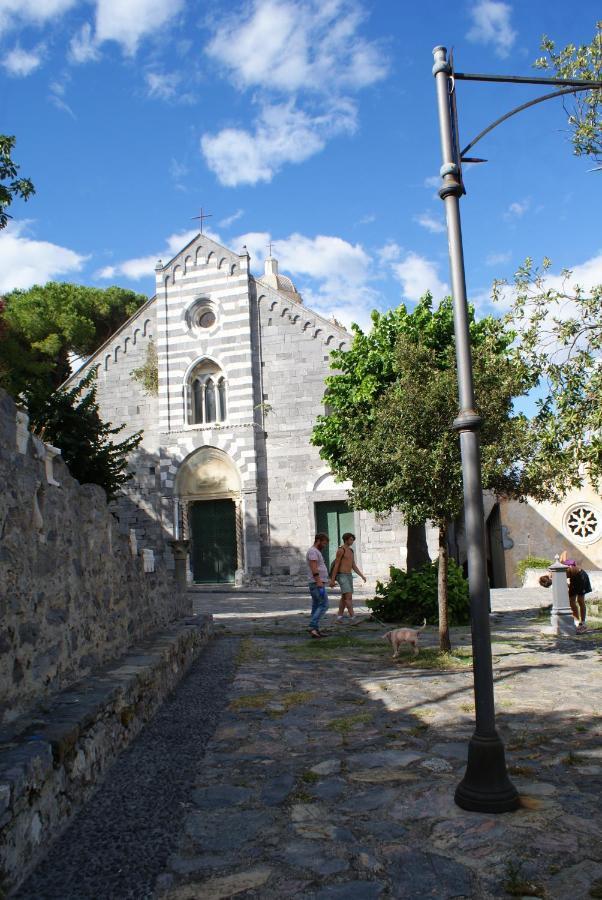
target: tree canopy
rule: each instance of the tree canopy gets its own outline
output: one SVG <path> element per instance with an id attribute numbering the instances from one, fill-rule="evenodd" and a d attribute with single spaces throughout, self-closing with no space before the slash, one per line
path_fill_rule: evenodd
<path id="1" fill-rule="evenodd" d="M 538 408 L 532 424 L 539 437 L 539 453 L 534 463 L 547 479 L 559 471 L 564 472 L 564 490 L 581 485 L 586 475 L 594 485 L 602 485 L 602 284 L 586 290 L 575 284 L 571 271 L 565 270 L 556 279 L 550 275 L 551 260 L 546 259 L 540 269 L 528 258 L 511 283 L 499 279 L 494 286 L 494 298 L 499 299 L 510 291 L 513 301 L 505 320 L 516 328 L 519 337 L 517 349 L 525 363 L 537 374 L 542 395 L 536 404 Z"/>
<path id="2" fill-rule="evenodd" d="M 426 294 L 411 314 L 404 306 L 383 315 L 373 315 L 373 331 L 366 336 L 356 327 L 351 350 L 332 353 L 332 367 L 341 370 L 327 379 L 328 416 L 319 417 L 312 439 L 337 476 L 353 480 L 351 499 L 353 506 L 383 513 L 398 507 L 407 522 L 431 520 L 440 528 L 440 648 L 449 649 L 446 605 L 447 525 L 463 511 L 463 497 L 459 438 L 451 427 L 457 412 L 452 303 L 448 297 L 433 312 L 431 295 Z M 484 419 L 481 435 L 484 486 L 498 494 L 521 498 L 528 496 L 547 497 L 555 479 L 546 482 L 533 462 L 538 452 L 538 439 L 525 416 L 513 412 L 513 400 L 527 393 L 537 378 L 527 362 L 512 350 L 514 334 L 503 322 L 490 316 L 477 321 L 470 309 L 475 391 L 478 408 Z M 395 348 L 384 362 L 377 347 Z"/>
<path id="3" fill-rule="evenodd" d="M 15 396 L 30 388 L 33 378 L 42 378 L 55 390 L 70 374 L 69 355 L 87 356 L 113 334 L 115 330 L 147 300 L 146 296 L 124 288 L 113 286 L 105 289 L 61 282 L 49 282 L 42 286 L 36 285 L 27 290 L 15 290 L 5 296 L 0 316 L 5 337 L 0 343 L 0 384 Z"/>
<path id="4" fill-rule="evenodd" d="M 16 137 L 0 134 L 0 229 L 5 228 L 11 217 L 7 211 L 15 198 L 19 197 L 26 201 L 35 191 L 34 185 L 29 178 L 18 177 L 18 173 L 20 166 L 16 164 L 12 158 L 12 153 L 16 143 Z"/>
<path id="5" fill-rule="evenodd" d="M 129 454 L 138 446 L 142 439 L 142 432 L 138 432 L 121 441 L 114 440 L 122 432 L 125 426 L 112 427 L 101 419 L 96 398 L 96 372 L 92 369 L 75 388 L 53 392 L 43 391 L 38 387 L 29 393 L 27 403 L 32 430 L 47 442 L 59 447 L 72 475 L 82 483 L 94 483 L 103 487 L 109 500 L 113 499 L 119 490 L 131 477 L 127 470 Z"/>
<path id="6" fill-rule="evenodd" d="M 553 69 L 557 77 L 597 81 L 602 80 L 602 20 L 595 25 L 595 33 L 591 43 L 578 46 L 570 44 L 559 50 L 556 49 L 556 43 L 546 35 L 542 38 L 541 47 L 545 55 L 535 61 L 535 67 L 542 69 Z M 565 104 L 569 126 L 572 132 L 572 140 L 575 156 L 590 156 L 602 163 L 602 90 L 593 90 L 575 94 L 570 102 L 570 108 Z"/>

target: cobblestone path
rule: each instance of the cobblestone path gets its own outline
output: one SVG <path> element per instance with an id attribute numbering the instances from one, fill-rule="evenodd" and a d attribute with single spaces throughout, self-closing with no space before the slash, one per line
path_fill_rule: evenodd
<path id="1" fill-rule="evenodd" d="M 549 598 L 542 590 L 518 596 L 500 592 L 492 627 L 499 730 L 505 740 L 510 774 L 523 799 L 519 812 L 496 816 L 464 812 L 454 805 L 453 792 L 462 775 L 474 715 L 468 629 L 453 630 L 454 656 L 442 667 L 433 630 L 426 630 L 420 657 L 392 660 L 381 626 L 364 621 L 355 627 L 331 627 L 331 636 L 320 642 L 307 639 L 305 597 L 270 598 L 265 609 L 260 598 L 248 598 L 245 614 L 235 615 L 236 597 L 197 598 L 197 608 L 216 612 L 217 638 L 150 725 L 110 771 L 106 781 L 18 895 L 21 900 L 139 900 L 216 900 L 224 898 L 369 900 L 373 898 L 491 898 L 517 896 L 570 900 L 602 896 L 602 786 L 601 705 L 602 621 L 593 622 L 587 635 L 562 641 L 543 635 L 538 606 Z"/>
<path id="2" fill-rule="evenodd" d="M 460 650 L 450 670 L 424 668 L 435 661 L 435 651 L 424 650 L 416 663 L 391 661 L 389 646 L 379 638 L 384 629 L 369 623 L 331 629 L 332 638 L 310 643 L 302 630 L 307 618 L 291 613 L 271 618 L 216 618 L 223 633 L 241 635 L 240 663 L 229 701 L 201 765 L 177 848 L 155 888 L 162 900 L 214 900 L 227 897 L 262 898 L 438 898 L 532 896 L 576 900 L 602 895 L 602 749 L 600 739 L 602 630 L 594 628 L 584 637 L 560 641 L 542 635 L 538 606 L 549 595 L 535 591 L 535 602 L 493 617 L 494 659 L 499 729 L 506 743 L 509 771 L 523 799 L 520 811 L 498 816 L 464 812 L 453 803 L 453 792 L 463 773 L 473 718 L 472 672 L 467 664 L 468 630 L 456 629 L 452 642 Z M 434 644 L 436 635 L 427 633 L 424 645 Z"/>

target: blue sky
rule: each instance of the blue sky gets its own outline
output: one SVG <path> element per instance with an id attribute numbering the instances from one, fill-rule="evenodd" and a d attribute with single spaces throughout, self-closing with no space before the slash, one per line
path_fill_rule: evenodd
<path id="1" fill-rule="evenodd" d="M 449 280 L 442 205 L 435 192 L 440 159 L 431 50 L 436 43 L 453 47 L 459 71 L 529 74 L 544 32 L 562 44 L 591 42 L 600 3 L 471 1 L 457 3 L 341 0 L 259 0 L 211 4 L 179 0 L 0 0 L 1 131 L 17 136 L 16 159 L 38 190 L 27 204 L 15 203 L 12 226 L 0 235 L 0 291 L 56 279 L 106 286 L 115 282 L 151 295 L 155 259 L 167 260 L 192 237 L 200 205 L 211 213 L 207 230 L 235 251 L 246 243 L 258 273 L 271 238 L 282 270 L 290 274 L 309 305 L 344 322 L 367 323 L 370 309 L 415 302 L 427 287 L 441 297 Z M 561 102 L 553 100 L 519 116 L 480 143 L 478 150 L 490 162 L 468 170 L 462 208 L 469 294 L 482 311 L 489 310 L 489 288 L 494 277 L 509 276 L 526 256 L 551 256 L 556 271 L 569 266 L 583 283 L 602 282 L 602 236 L 599 225 L 601 175 L 589 172 L 592 162 L 573 158 Z M 461 84 L 457 87 L 461 135 L 464 144 L 495 117 L 538 93 L 538 87 Z"/>

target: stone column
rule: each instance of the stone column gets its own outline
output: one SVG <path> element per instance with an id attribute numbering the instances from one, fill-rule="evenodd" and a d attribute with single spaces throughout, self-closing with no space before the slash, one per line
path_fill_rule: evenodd
<path id="1" fill-rule="evenodd" d="M 236 543 L 237 561 L 237 566 L 235 576 L 235 585 L 242 585 L 245 561 L 244 556 L 244 540 L 243 525 L 242 498 L 238 498 L 234 500 L 235 506 Z"/>
<path id="2" fill-rule="evenodd" d="M 558 560 L 560 556 L 556 555 L 554 564 L 551 565 L 549 570 L 552 578 L 552 586 L 553 602 L 551 614 L 551 633 L 560 636 L 575 636 L 575 627 L 572 613 L 569 602 L 568 588 L 566 572 L 567 567 Z"/>
<path id="3" fill-rule="evenodd" d="M 187 585 L 187 561 L 189 544 L 189 540 L 172 540 L 168 542 L 171 547 L 175 563 L 175 578 L 177 586 L 184 591 Z"/>

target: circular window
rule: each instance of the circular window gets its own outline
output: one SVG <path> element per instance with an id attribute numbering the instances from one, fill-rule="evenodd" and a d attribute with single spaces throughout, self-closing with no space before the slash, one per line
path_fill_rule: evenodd
<path id="1" fill-rule="evenodd" d="M 198 325 L 203 328 L 210 328 L 214 324 L 216 320 L 216 316 L 212 310 L 204 310 L 199 316 L 198 321 Z"/>
<path id="2" fill-rule="evenodd" d="M 602 515 L 599 510 L 588 503 L 577 503 L 568 508 L 564 515 L 564 528 L 565 532 L 574 542 L 586 544 L 593 543 L 602 538 Z"/>

